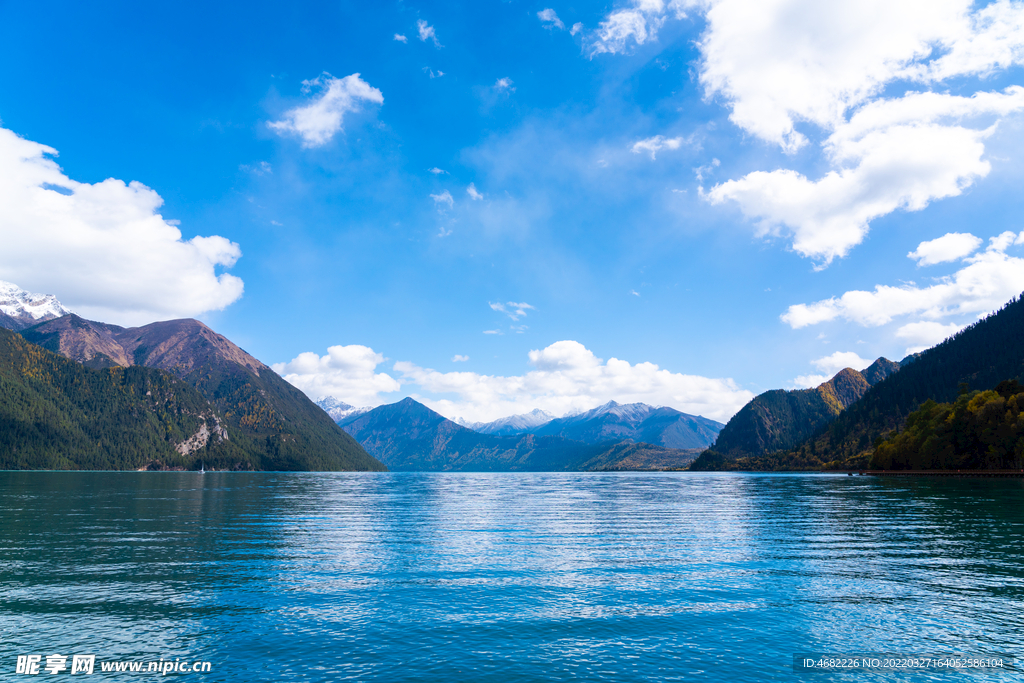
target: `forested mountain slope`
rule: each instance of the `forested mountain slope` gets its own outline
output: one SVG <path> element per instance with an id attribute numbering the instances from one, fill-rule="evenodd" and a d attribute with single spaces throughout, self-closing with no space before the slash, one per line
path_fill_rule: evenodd
<path id="1" fill-rule="evenodd" d="M 898 370 L 899 364 L 880 357 L 862 372 L 848 368 L 841 371 L 828 381 L 812 389 L 787 391 L 775 390 L 762 393 L 747 404 L 724 426 L 711 450 L 720 456 L 729 459 L 757 456 L 795 446 L 832 420 L 866 393 L 870 387 Z"/>
<path id="2" fill-rule="evenodd" d="M 241 448 L 260 469 L 309 470 L 379 470 L 384 468 L 299 390 L 282 379 L 268 367 L 199 321 L 186 319 L 155 323 L 137 328 L 126 328 L 85 320 L 75 315 L 67 315 L 23 330 L 22 334 L 27 340 L 92 368 L 111 368 L 140 366 L 165 370 L 195 388 L 218 411 L 233 443 Z"/>

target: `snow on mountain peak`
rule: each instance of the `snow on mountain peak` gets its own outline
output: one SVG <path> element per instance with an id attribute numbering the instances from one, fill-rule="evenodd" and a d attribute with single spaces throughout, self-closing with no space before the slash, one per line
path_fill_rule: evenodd
<path id="1" fill-rule="evenodd" d="M 572 417 L 573 421 L 579 421 L 593 419 L 605 415 L 612 415 L 623 421 L 631 423 L 640 422 L 659 407 L 641 403 L 620 404 L 613 400 L 596 408 Z"/>
<path id="2" fill-rule="evenodd" d="M 10 282 L 0 281 L 0 312 L 27 326 L 67 315 L 72 312 L 61 304 L 54 295 L 48 295 L 31 293 Z"/>
<path id="3" fill-rule="evenodd" d="M 516 433 L 530 430 L 547 423 L 554 419 L 553 415 L 541 409 L 535 409 L 528 413 L 509 416 L 487 423 L 471 423 L 460 420 L 455 420 L 461 425 L 479 432 L 488 434 L 505 433 Z"/>
<path id="4" fill-rule="evenodd" d="M 332 396 L 322 396 L 314 403 L 321 408 L 336 422 L 346 417 L 367 412 L 372 409 L 367 407 L 357 408 L 338 399 Z"/>

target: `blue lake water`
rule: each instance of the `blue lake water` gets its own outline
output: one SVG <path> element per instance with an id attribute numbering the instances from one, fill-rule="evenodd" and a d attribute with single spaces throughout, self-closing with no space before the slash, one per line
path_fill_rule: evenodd
<path id="1" fill-rule="evenodd" d="M 1021 480 L 941 480 L 799 475 L 542 473 L 514 474 L 38 473 L 0 472 L 0 680 L 64 680 L 15 674 L 17 655 L 67 655 L 89 654 L 100 661 L 209 661 L 209 673 L 167 674 L 177 681 L 262 681 L 714 681 L 960 680 L 963 673 L 795 673 L 792 656 L 803 653 L 992 654 L 1024 658 L 1024 485 Z M 98 662 L 90 680 L 154 680 L 155 674 L 100 673 Z M 969 680 L 1015 680 L 1017 673 L 968 673 Z"/>

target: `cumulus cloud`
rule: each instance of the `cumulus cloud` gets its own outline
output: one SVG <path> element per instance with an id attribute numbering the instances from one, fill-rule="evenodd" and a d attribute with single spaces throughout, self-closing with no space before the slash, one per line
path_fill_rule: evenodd
<path id="1" fill-rule="evenodd" d="M 1024 109 L 1024 88 L 1013 86 L 1000 93 L 980 93 L 971 98 L 931 93 L 911 93 L 900 99 L 874 103 L 864 108 L 828 138 L 825 149 L 834 164 L 847 166 L 827 173 L 816 182 L 793 170 L 758 171 L 716 186 L 705 196 L 713 203 L 736 201 L 746 216 L 759 220 L 759 234 L 791 234 L 793 250 L 827 264 L 864 240 L 870 221 L 899 209 L 913 211 L 924 209 L 932 200 L 960 195 L 964 189 L 989 173 L 991 165 L 984 157 L 984 140 L 994 129 L 974 130 L 948 121 L 982 115 L 1003 115 Z"/>
<path id="2" fill-rule="evenodd" d="M 396 33 L 395 35 L 394 33 L 394 41 L 402 42 L 403 43 L 407 43 L 408 41 L 407 37 L 405 35 Z"/>
<path id="3" fill-rule="evenodd" d="M 469 361 L 469 357 L 465 355 L 457 354 L 452 358 L 452 362 L 465 362 Z"/>
<path id="4" fill-rule="evenodd" d="M 811 374 L 798 376 L 791 381 L 791 387 L 797 389 L 814 388 L 828 381 L 840 371 L 848 367 L 857 370 L 863 370 L 873 362 L 862 358 L 856 352 L 836 352 L 830 355 L 811 361 L 820 374 Z"/>
<path id="5" fill-rule="evenodd" d="M 470 184 L 467 188 L 467 194 L 474 200 L 480 200 L 484 199 L 484 195 L 479 192 L 476 188 L 474 183 L 470 183 Z"/>
<path id="6" fill-rule="evenodd" d="M 167 220 L 157 211 L 164 202 L 157 192 L 136 181 L 128 183 L 112 178 L 93 184 L 77 182 L 64 174 L 53 158 L 58 152 L 52 148 L 20 137 L 11 131 L 0 127 L 0 280 L 10 281 L 28 290 L 52 292 L 67 306 L 86 317 L 126 325 L 144 324 L 156 320 L 192 316 L 226 307 L 243 295 L 243 280 L 226 273 L 217 274 L 218 268 L 231 268 L 242 254 L 239 245 L 219 236 L 184 239 L 176 221 Z"/>
<path id="7" fill-rule="evenodd" d="M 273 364 L 271 369 L 312 398 L 323 396 L 334 396 L 350 404 L 375 406 L 384 401 L 380 395 L 399 391 L 401 387 L 399 382 L 386 373 L 376 373 L 376 367 L 385 361 L 385 357 L 366 346 L 357 345 L 339 346 L 329 346 L 327 355 L 321 356 L 313 352 L 303 352 L 289 362 Z"/>
<path id="8" fill-rule="evenodd" d="M 537 13 L 538 17 L 543 24 L 545 28 L 551 29 L 553 28 L 564 29 L 565 25 L 557 15 L 554 9 L 547 8 L 542 10 Z"/>
<path id="9" fill-rule="evenodd" d="M 900 92 L 909 84 L 927 88 L 946 85 L 953 78 L 987 76 L 1024 63 L 1024 2 L 1000 0 L 979 7 L 970 0 L 867 0 L 861 3 L 821 3 L 814 0 L 711 0 L 695 1 L 634 0 L 630 5 L 613 10 L 585 42 L 591 57 L 599 53 L 620 53 L 653 40 L 666 21 L 691 6 L 705 13 L 706 27 L 699 41 L 699 78 L 707 98 L 721 102 L 730 110 L 730 121 L 746 132 L 791 154 L 810 143 L 807 133 L 826 134 L 821 149 L 830 168 L 820 178 L 809 178 L 795 170 L 756 171 L 700 194 L 713 203 L 734 202 L 758 227 L 758 234 L 791 237 L 793 249 L 825 266 L 863 241 L 873 220 L 898 210 L 917 211 L 937 200 L 957 196 L 991 171 L 984 157 L 986 139 L 999 119 L 1024 110 L 1024 90 L 1018 87 L 961 97 L 939 92 Z"/>
<path id="10" fill-rule="evenodd" d="M 448 190 L 445 190 L 439 194 L 429 194 L 430 198 L 434 201 L 440 212 L 444 210 L 440 207 L 443 205 L 447 205 L 450 210 L 454 205 L 454 199 Z"/>
<path id="11" fill-rule="evenodd" d="M 943 324 L 932 321 L 921 321 L 901 326 L 896 332 L 896 336 L 911 345 L 906 348 L 906 354 L 918 353 L 937 344 L 961 330 L 963 326 L 953 323 Z"/>
<path id="12" fill-rule="evenodd" d="M 437 167 L 434 167 L 427 170 L 434 175 L 447 174 L 448 174 L 448 172 L 444 170 Z"/>
<path id="13" fill-rule="evenodd" d="M 811 364 L 816 367 L 819 371 L 824 373 L 831 377 L 841 370 L 847 368 L 851 368 L 855 370 L 862 370 L 869 366 L 872 361 L 862 358 L 856 352 L 841 352 L 837 351 L 830 355 L 811 361 Z"/>
<path id="14" fill-rule="evenodd" d="M 982 243 L 981 239 L 969 233 L 948 233 L 944 236 L 928 241 L 922 242 L 915 251 L 908 253 L 908 257 L 917 261 L 919 266 L 928 266 L 958 260 L 973 253 Z"/>
<path id="15" fill-rule="evenodd" d="M 574 36 L 578 33 L 582 32 L 583 28 L 583 24 L 581 22 L 577 22 L 571 27 L 570 31 L 570 35 Z"/>
<path id="16" fill-rule="evenodd" d="M 429 25 L 425 20 L 417 20 L 417 27 L 420 40 L 426 42 L 428 39 L 432 41 L 436 48 L 444 47 L 438 41 L 434 27 Z"/>
<path id="17" fill-rule="evenodd" d="M 716 379 L 670 372 L 651 363 L 631 363 L 613 358 L 603 361 L 579 342 L 566 340 L 554 343 L 544 349 L 529 351 L 528 358 L 533 369 L 520 376 L 490 376 L 467 372 L 442 373 L 406 362 L 395 363 L 395 369 L 401 376 L 403 383 L 410 383 L 431 394 L 456 395 L 456 399 L 434 399 L 419 395 L 419 400 L 446 416 L 462 418 L 473 421 L 488 421 L 509 415 L 525 413 L 537 408 L 559 415 L 572 411 L 588 410 L 611 400 L 671 406 L 682 411 L 725 421 L 754 396 L 752 392 L 740 389 L 731 379 Z"/>
<path id="18" fill-rule="evenodd" d="M 838 319 L 843 319 L 864 326 L 882 326 L 898 317 L 912 315 L 931 320 L 962 315 L 980 316 L 997 309 L 1012 297 L 1024 291 L 1024 259 L 1007 255 L 1005 251 L 1012 245 L 1024 244 L 1024 233 L 1005 232 L 990 239 L 989 247 L 983 252 L 965 259 L 967 265 L 933 285 L 924 288 L 911 283 L 898 287 L 878 284 L 873 291 L 850 291 L 840 296 L 811 303 L 790 306 L 781 319 L 795 329 Z"/>
<path id="19" fill-rule="evenodd" d="M 527 316 L 527 310 L 536 310 L 534 306 L 524 302 L 523 303 L 507 302 L 506 304 L 498 303 L 489 303 L 490 308 L 495 311 L 503 313 L 509 316 L 513 321 L 517 321 L 521 318 Z"/>
<path id="20" fill-rule="evenodd" d="M 362 101 L 383 104 L 382 92 L 361 79 L 359 72 L 339 79 L 325 72 L 313 80 L 303 81 L 303 93 L 317 93 L 308 104 L 288 110 L 281 121 L 268 122 L 268 127 L 282 135 L 295 134 L 301 138 L 303 147 L 308 148 L 322 146 L 331 140 L 341 130 L 345 114 L 358 111 Z"/>
<path id="21" fill-rule="evenodd" d="M 667 139 L 660 135 L 637 141 L 632 147 L 632 152 L 636 154 L 643 152 L 649 153 L 652 160 L 656 159 L 656 153 L 663 149 L 672 150 L 676 150 L 680 148 L 684 141 L 682 137 L 668 138 Z"/>
<path id="22" fill-rule="evenodd" d="M 733 380 L 674 373 L 651 363 L 633 363 L 613 358 L 603 361 L 578 342 L 565 340 L 528 353 L 530 370 L 521 375 L 511 376 L 482 375 L 470 372 L 441 372 L 408 362 L 396 362 L 393 367 L 398 379 L 375 369 L 386 359 L 366 346 L 332 346 L 323 357 L 311 352 L 301 354 L 289 362 L 272 365 L 273 369 L 311 397 L 330 395 L 351 404 L 373 406 L 398 400 L 398 396 L 381 396 L 401 390 L 449 418 L 459 417 L 472 421 L 489 421 L 509 415 L 525 413 L 537 408 L 559 415 L 591 409 L 610 400 L 670 406 L 688 413 L 702 415 L 724 422 L 753 397 L 753 393 L 739 388 Z M 456 355 L 453 362 L 469 359 Z"/>

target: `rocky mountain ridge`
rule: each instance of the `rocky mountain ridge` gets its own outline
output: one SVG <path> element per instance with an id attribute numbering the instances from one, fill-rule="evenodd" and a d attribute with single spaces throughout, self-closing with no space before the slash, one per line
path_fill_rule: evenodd
<path id="1" fill-rule="evenodd" d="M 69 314 L 71 311 L 62 305 L 54 295 L 38 294 L 31 293 L 10 282 L 0 281 L 0 328 L 18 331 L 39 323 Z"/>

